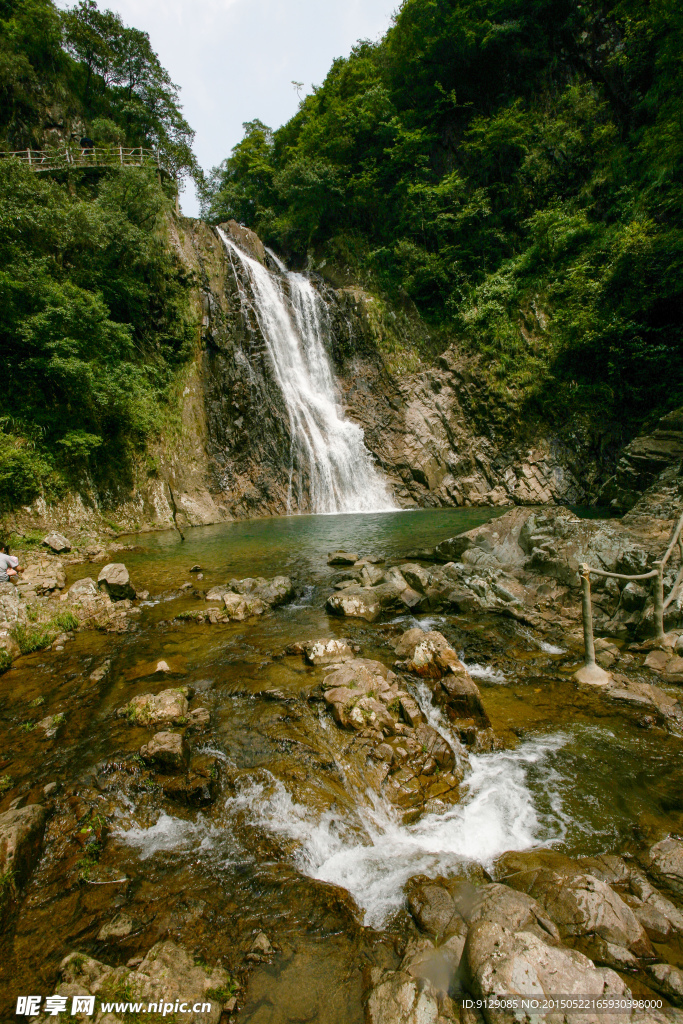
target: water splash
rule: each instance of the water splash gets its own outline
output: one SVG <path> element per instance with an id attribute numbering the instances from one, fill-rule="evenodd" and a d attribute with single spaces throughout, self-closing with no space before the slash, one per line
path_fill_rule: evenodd
<path id="1" fill-rule="evenodd" d="M 504 684 L 508 681 L 503 672 L 490 666 L 485 666 L 478 663 L 466 663 L 461 655 L 461 660 L 464 666 L 471 676 L 489 683 Z"/>
<path id="2" fill-rule="evenodd" d="M 249 307 L 258 321 L 288 413 L 291 439 L 291 460 L 289 506 L 317 513 L 373 512 L 396 510 L 389 488 L 379 473 L 365 444 L 362 428 L 344 417 L 335 380 L 324 342 L 329 333 L 326 306 L 307 278 L 287 270 L 281 262 L 273 257 L 281 273 L 273 275 L 261 264 L 244 253 L 219 227 L 218 232 L 229 254 L 237 260 L 243 277 L 248 281 L 251 297 L 242 291 L 242 304 Z"/>
<path id="3" fill-rule="evenodd" d="M 251 822 L 295 843 L 294 863 L 303 874 L 347 888 L 364 912 L 365 925 L 379 928 L 402 904 L 404 883 L 415 874 L 435 875 L 462 872 L 474 862 L 490 867 L 503 851 L 524 849 L 563 840 L 567 825 L 555 774 L 548 758 L 567 741 L 560 733 L 523 743 L 516 749 L 472 756 L 463 802 L 442 813 L 430 813 L 412 825 L 402 825 L 394 808 L 369 790 L 357 811 L 360 824 L 342 820 L 332 810 L 319 815 L 293 800 L 283 783 L 271 776 L 267 781 L 249 782 L 228 802 L 228 810 L 245 812 Z M 543 787 L 534 786 L 536 799 L 530 787 L 530 775 L 542 773 Z"/>

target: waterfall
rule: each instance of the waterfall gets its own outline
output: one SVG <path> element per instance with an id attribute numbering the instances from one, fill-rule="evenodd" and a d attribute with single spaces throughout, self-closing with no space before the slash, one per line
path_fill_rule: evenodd
<path id="1" fill-rule="evenodd" d="M 397 509 L 388 486 L 379 473 L 365 444 L 362 428 L 344 417 L 333 371 L 324 343 L 329 330 L 327 307 L 308 279 L 287 269 L 279 260 L 275 259 L 281 275 L 271 274 L 262 264 L 245 254 L 219 227 L 218 232 L 230 256 L 236 257 L 249 285 L 250 296 L 241 289 L 241 302 L 253 311 L 266 344 L 275 377 L 287 409 L 291 437 L 289 505 L 303 506 L 315 513 L 377 512 Z M 295 489 L 298 500 L 292 502 Z"/>

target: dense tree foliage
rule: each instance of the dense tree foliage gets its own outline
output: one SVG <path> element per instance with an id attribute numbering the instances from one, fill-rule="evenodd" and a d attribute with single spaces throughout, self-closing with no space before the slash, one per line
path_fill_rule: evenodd
<path id="1" fill-rule="evenodd" d="M 164 404 L 180 364 L 191 355 L 194 328 L 189 307 L 189 284 L 166 238 L 177 185 L 151 168 L 130 167 L 42 174 L 13 158 L 0 160 L 0 339 L 5 385 L 0 421 L 0 507 L 26 502 L 42 492 L 55 495 L 75 480 L 88 476 L 95 486 L 125 480 L 136 452 L 142 452 L 164 416 Z M 124 27 L 117 15 L 99 11 L 91 0 L 61 14 L 49 0 L 0 0 L 0 130 L 5 148 L 63 146 L 88 131 L 98 144 L 157 145 L 167 166 L 177 175 L 195 166 L 190 146 L 192 135 L 181 116 L 175 90 L 143 33 Z"/>
<path id="2" fill-rule="evenodd" d="M 192 147 L 194 134 L 180 112 L 178 91 L 151 46 L 147 33 L 125 26 L 117 13 L 99 10 L 94 0 L 82 0 L 74 7 L 61 13 L 51 0 L 0 0 L 0 145 L 11 150 L 77 143 L 82 135 L 91 136 L 97 145 L 115 144 L 156 148 L 163 164 L 175 175 L 196 171 Z"/>
<path id="3" fill-rule="evenodd" d="M 436 0 L 404 0 L 387 35 L 378 44 L 360 43 L 348 58 L 335 61 L 323 85 L 304 99 L 292 120 L 274 133 L 257 120 L 246 124 L 244 139 L 210 179 L 205 201 L 207 215 L 217 221 L 235 216 L 292 257 L 347 266 L 369 287 L 398 301 L 413 300 L 433 336 L 458 337 L 483 354 L 491 384 L 516 405 L 522 400 L 549 414 L 564 417 L 569 409 L 591 408 L 636 426 L 647 416 L 681 401 L 683 318 L 683 105 L 682 94 L 683 10 L 678 0 Z"/>

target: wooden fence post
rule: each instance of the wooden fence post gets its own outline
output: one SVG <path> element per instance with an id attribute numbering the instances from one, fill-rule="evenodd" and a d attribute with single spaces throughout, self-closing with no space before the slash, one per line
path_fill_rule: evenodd
<path id="1" fill-rule="evenodd" d="M 657 570 L 657 575 L 653 579 L 654 629 L 655 627 L 655 637 L 660 638 L 664 636 L 663 612 L 664 601 L 663 592 L 664 562 L 656 560 L 653 565 Z"/>
<path id="2" fill-rule="evenodd" d="M 590 570 L 588 564 L 582 563 L 580 567 L 580 574 L 582 590 L 582 611 L 585 659 L 584 664 L 575 674 L 575 678 L 580 682 L 595 685 L 607 685 L 610 681 L 610 675 L 596 664 L 594 643 L 590 583 Z"/>

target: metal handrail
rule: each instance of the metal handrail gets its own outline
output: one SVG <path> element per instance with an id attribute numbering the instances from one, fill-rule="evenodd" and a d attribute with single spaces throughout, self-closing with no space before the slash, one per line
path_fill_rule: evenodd
<path id="1" fill-rule="evenodd" d="M 653 579 L 653 593 L 655 637 L 659 639 L 664 636 L 664 612 L 675 598 L 683 579 L 683 515 L 681 515 L 673 530 L 667 549 L 661 560 L 655 560 L 653 569 L 646 573 L 630 575 L 610 572 L 593 568 L 586 563 L 580 565 L 579 572 L 582 588 L 582 611 L 585 659 L 583 666 L 576 675 L 590 682 L 604 682 L 608 675 L 596 665 L 593 632 L 590 575 L 633 581 Z M 682 562 L 668 597 L 664 600 L 663 587 L 664 568 L 677 544 Z"/>
<path id="2" fill-rule="evenodd" d="M 37 172 L 82 167 L 142 166 L 151 163 L 161 170 L 168 172 L 161 162 L 158 153 L 151 149 L 140 147 L 109 146 L 111 147 L 74 148 L 68 147 L 62 150 L 36 150 L 28 149 L 17 151 L 0 151 L 0 158 L 15 158 L 28 165 Z"/>

